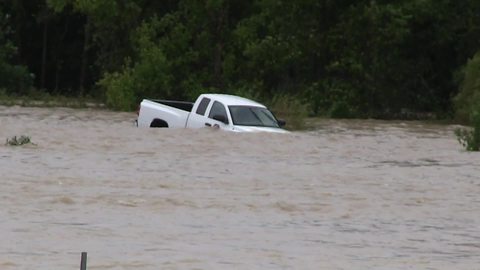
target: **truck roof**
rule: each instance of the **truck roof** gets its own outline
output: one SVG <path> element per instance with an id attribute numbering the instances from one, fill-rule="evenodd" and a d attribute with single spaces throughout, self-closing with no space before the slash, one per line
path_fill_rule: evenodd
<path id="1" fill-rule="evenodd" d="M 246 98 L 241 97 L 232 95 L 222 94 L 203 94 L 199 97 L 206 97 L 212 99 L 217 100 L 221 102 L 227 106 L 252 106 L 261 107 L 265 108 L 265 106 L 259 103 Z"/>

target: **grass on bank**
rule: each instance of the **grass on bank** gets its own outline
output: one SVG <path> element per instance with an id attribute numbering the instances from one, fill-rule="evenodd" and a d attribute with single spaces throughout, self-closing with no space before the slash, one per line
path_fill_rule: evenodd
<path id="1" fill-rule="evenodd" d="M 31 90 L 28 94 L 24 95 L 15 95 L 7 94 L 7 91 L 4 89 L 0 89 L 0 105 L 7 106 L 14 106 L 37 107 L 60 107 L 83 108 L 102 108 L 106 106 L 104 104 L 92 98 L 86 97 L 68 97 L 60 95 L 52 95 L 48 93 L 38 90 Z"/>

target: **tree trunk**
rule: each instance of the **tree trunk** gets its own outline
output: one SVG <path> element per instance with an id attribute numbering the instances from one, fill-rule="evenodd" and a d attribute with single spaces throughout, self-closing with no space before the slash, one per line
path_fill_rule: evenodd
<path id="1" fill-rule="evenodd" d="M 41 80 L 40 85 L 41 89 L 44 89 L 45 87 L 46 74 L 47 56 L 48 36 L 48 21 L 45 17 L 43 31 L 43 42 L 41 66 Z"/>
<path id="2" fill-rule="evenodd" d="M 215 37 L 216 43 L 214 55 L 214 78 L 213 78 L 215 86 L 220 89 L 223 89 L 224 85 L 223 74 L 223 69 L 222 67 L 223 61 L 222 57 L 224 52 L 224 33 L 227 22 L 227 17 L 228 5 L 229 4 L 222 6 L 219 12 L 216 17 L 216 22 Z"/>
<path id="3" fill-rule="evenodd" d="M 90 16 L 87 15 L 87 20 L 85 24 L 84 35 L 84 42 L 82 56 L 81 61 L 81 65 L 79 81 L 79 94 L 81 97 L 84 93 L 84 88 L 87 69 L 88 61 L 88 53 L 90 45 L 91 35 L 91 27 Z"/>
<path id="4" fill-rule="evenodd" d="M 222 90 L 223 86 L 222 65 L 223 43 L 222 42 L 218 42 L 215 49 L 214 64 L 214 78 L 215 86 Z"/>

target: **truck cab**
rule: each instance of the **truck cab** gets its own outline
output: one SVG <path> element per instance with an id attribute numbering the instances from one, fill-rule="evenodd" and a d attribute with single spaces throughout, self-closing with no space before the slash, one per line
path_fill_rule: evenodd
<path id="1" fill-rule="evenodd" d="M 277 120 L 273 114 L 263 105 L 248 99 L 236 96 L 220 94 L 201 94 L 194 105 L 187 122 L 187 127 L 192 128 L 211 127 L 215 127 L 226 130 L 242 132 L 243 131 L 261 131 L 282 132 L 281 126 L 283 122 Z"/>

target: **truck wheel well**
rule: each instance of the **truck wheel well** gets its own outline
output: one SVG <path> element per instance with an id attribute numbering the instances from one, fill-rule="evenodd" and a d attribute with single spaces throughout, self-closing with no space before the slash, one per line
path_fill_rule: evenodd
<path id="1" fill-rule="evenodd" d="M 168 128 L 168 123 L 165 121 L 161 119 L 155 119 L 151 122 L 150 127 L 153 128 Z"/>

